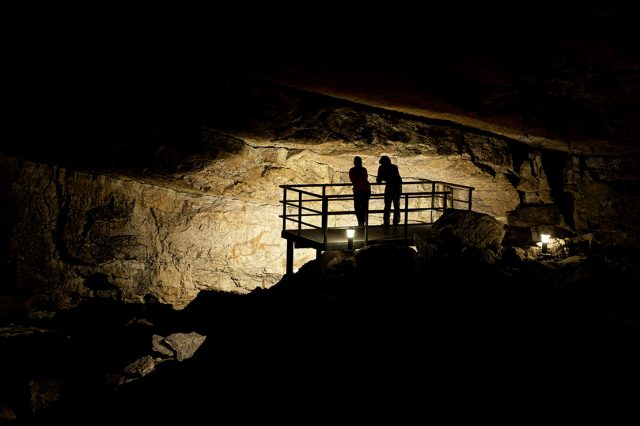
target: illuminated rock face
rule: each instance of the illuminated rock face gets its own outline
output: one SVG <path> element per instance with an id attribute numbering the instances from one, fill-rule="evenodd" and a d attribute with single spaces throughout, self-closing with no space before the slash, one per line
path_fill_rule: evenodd
<path id="1" fill-rule="evenodd" d="M 145 295 L 152 295 L 164 302 L 180 307 L 192 300 L 200 289 L 213 288 L 228 291 L 247 291 L 259 286 L 268 286 L 280 279 L 283 267 L 282 254 L 283 246 L 276 227 L 278 211 L 277 206 L 257 203 L 251 200 L 177 191 L 171 188 L 143 183 L 130 179 L 70 172 L 39 164 L 21 163 L 7 176 L 13 183 L 10 243 L 11 249 L 3 262 L 15 283 L 40 292 L 45 301 L 63 305 L 71 303 L 74 296 L 91 296 L 94 291 L 108 292 L 111 284 L 117 296 L 130 301 L 141 301 Z M 91 283 L 99 276 L 106 277 L 106 288 L 92 289 Z M 5 159 L 8 165 L 16 161 Z"/>
<path id="2" fill-rule="evenodd" d="M 604 157 L 580 157 L 556 151 L 553 163 L 545 159 L 546 152 L 522 142 L 441 123 L 347 105 L 323 104 L 302 108 L 300 99 L 288 95 L 275 102 L 258 102 L 266 107 L 262 117 L 247 115 L 240 126 L 225 126 L 214 120 L 199 129 L 201 151 L 181 160 L 189 166 L 162 174 L 131 171 L 82 172 L 24 160 L 8 155 L 2 156 L 2 246 L 1 273 L 7 278 L 7 290 L 35 294 L 31 301 L 39 305 L 60 307 L 72 305 L 81 298 L 103 293 L 128 301 L 140 301 L 148 295 L 182 309 L 204 288 L 244 293 L 258 287 L 269 287 L 280 280 L 285 270 L 286 243 L 281 237 L 281 184 L 308 183 L 347 183 L 354 156 L 360 155 L 371 176 L 376 174 L 380 155 L 389 155 L 405 179 L 429 179 L 473 186 L 473 210 L 490 215 L 506 225 L 514 217 L 514 226 L 528 227 L 518 209 L 551 208 L 558 212 L 551 225 L 573 225 L 575 232 L 619 232 L 632 238 L 631 219 L 638 213 L 627 207 L 624 218 L 612 221 L 606 217 L 618 214 L 612 199 L 638 201 L 621 189 L 611 188 L 635 168 L 633 160 L 615 160 L 616 168 L 606 168 Z M 295 250 L 295 269 L 314 258 L 314 250 Z M 559 207 L 554 191 L 567 197 Z"/>

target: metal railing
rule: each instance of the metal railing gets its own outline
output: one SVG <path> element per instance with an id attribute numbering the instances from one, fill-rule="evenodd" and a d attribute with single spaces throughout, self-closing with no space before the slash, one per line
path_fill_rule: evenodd
<path id="1" fill-rule="evenodd" d="M 324 234 L 324 244 L 326 245 L 329 228 L 354 227 L 355 213 L 353 201 L 352 183 L 339 183 L 337 184 L 303 184 L 279 185 L 283 190 L 282 206 L 282 231 L 296 231 L 300 232 L 304 229 L 321 229 Z M 401 221 L 399 225 L 404 227 L 406 236 L 409 226 L 420 225 L 434 223 L 447 208 L 467 209 L 472 210 L 473 187 L 439 181 L 423 180 L 403 181 L 401 200 Z M 364 227 L 365 243 L 367 243 L 368 227 L 382 224 L 382 216 L 384 212 L 384 184 L 371 183 L 372 190 L 367 217 Z"/>

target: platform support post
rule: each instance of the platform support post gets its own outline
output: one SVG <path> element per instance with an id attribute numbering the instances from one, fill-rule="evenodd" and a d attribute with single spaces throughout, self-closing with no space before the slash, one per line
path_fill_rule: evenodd
<path id="1" fill-rule="evenodd" d="M 294 246 L 294 241 L 291 239 L 287 239 L 287 245 L 286 266 L 286 274 L 288 275 L 293 273 L 293 268 Z"/>

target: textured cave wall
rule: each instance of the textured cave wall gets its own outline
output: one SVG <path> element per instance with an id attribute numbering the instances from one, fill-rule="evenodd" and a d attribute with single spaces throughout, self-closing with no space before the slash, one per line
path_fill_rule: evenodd
<path id="1" fill-rule="evenodd" d="M 592 156 L 590 157 L 571 157 L 564 170 L 563 188 L 570 197 L 573 206 L 571 219 L 576 230 L 584 232 L 593 232 L 602 243 L 606 245 L 638 247 L 640 231 L 640 184 L 637 177 L 640 169 L 640 158 L 628 156 L 619 157 L 611 156 Z"/>
<path id="2" fill-rule="evenodd" d="M 529 244 L 532 226 L 547 225 L 580 233 L 592 232 L 617 243 L 637 244 L 636 157 L 584 156 L 569 152 L 560 152 L 451 123 L 425 119 L 301 93 L 267 87 L 255 87 L 222 100 L 212 99 L 191 122 L 189 132 L 176 132 L 176 141 L 160 140 L 150 157 L 159 167 L 114 167 L 96 171 L 89 165 L 68 163 L 64 168 L 9 155 L 0 156 L 2 180 L 2 274 L 8 278 L 3 287 L 4 293 L 37 294 L 32 303 L 61 307 L 98 293 L 137 302 L 147 295 L 182 308 L 203 289 L 246 292 L 260 286 L 269 287 L 280 279 L 285 268 L 285 242 L 280 237 L 280 183 L 346 183 L 354 154 L 362 157 L 371 175 L 376 173 L 379 155 L 390 155 L 406 179 L 416 178 L 446 181 L 475 187 L 473 210 L 490 215 L 520 232 L 509 236 L 511 244 Z M 296 268 L 316 256 L 312 250 L 296 250 Z M 112 161 L 136 155 L 134 145 L 129 156 L 113 152 Z"/>
<path id="3" fill-rule="evenodd" d="M 258 205 L 254 201 L 179 191 L 168 187 L 148 184 L 131 179 L 69 171 L 47 165 L 25 162 L 15 158 L 3 158 L 3 179 L 11 184 L 9 199 L 5 198 L 3 232 L 6 236 L 2 265 L 11 286 L 15 289 L 39 294 L 37 303 L 63 306 L 74 302 L 74 298 L 93 295 L 97 292 L 130 301 L 141 301 L 145 295 L 150 295 L 180 308 L 193 299 L 200 289 L 213 288 L 229 291 L 244 291 L 277 282 L 284 267 L 280 254 L 282 247 L 279 235 L 272 230 L 279 211 L 276 206 Z"/>

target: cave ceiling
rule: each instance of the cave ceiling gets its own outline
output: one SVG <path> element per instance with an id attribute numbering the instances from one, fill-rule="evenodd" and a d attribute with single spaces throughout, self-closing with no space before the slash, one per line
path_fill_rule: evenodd
<path id="1" fill-rule="evenodd" d="M 516 139 L 526 143 L 579 154 L 622 155 L 638 153 L 640 90 L 640 55 L 635 34 L 640 20 L 637 13 L 624 8 L 551 6 L 532 2 L 514 11 L 505 11 L 503 7 L 480 5 L 462 7 L 396 3 L 392 6 L 351 6 L 330 2 L 294 10 L 286 6 L 260 5 L 207 6 L 198 2 L 186 2 L 180 7 L 113 5 L 107 8 L 59 6 L 33 9 L 19 6 L 11 20 L 9 90 L 15 97 L 11 107 L 18 135 L 3 141 L 3 149 L 34 157 L 92 157 L 97 161 L 110 156 L 142 155 L 169 143 L 182 144 L 174 128 L 195 120 L 204 109 L 213 117 L 213 105 L 228 111 L 234 88 L 241 79 L 252 79 L 331 96 L 361 104 L 449 122 Z M 242 105 L 246 91 L 232 100 Z M 127 153 L 128 144 L 142 148 Z M 223 92 L 223 101 L 209 102 Z"/>

